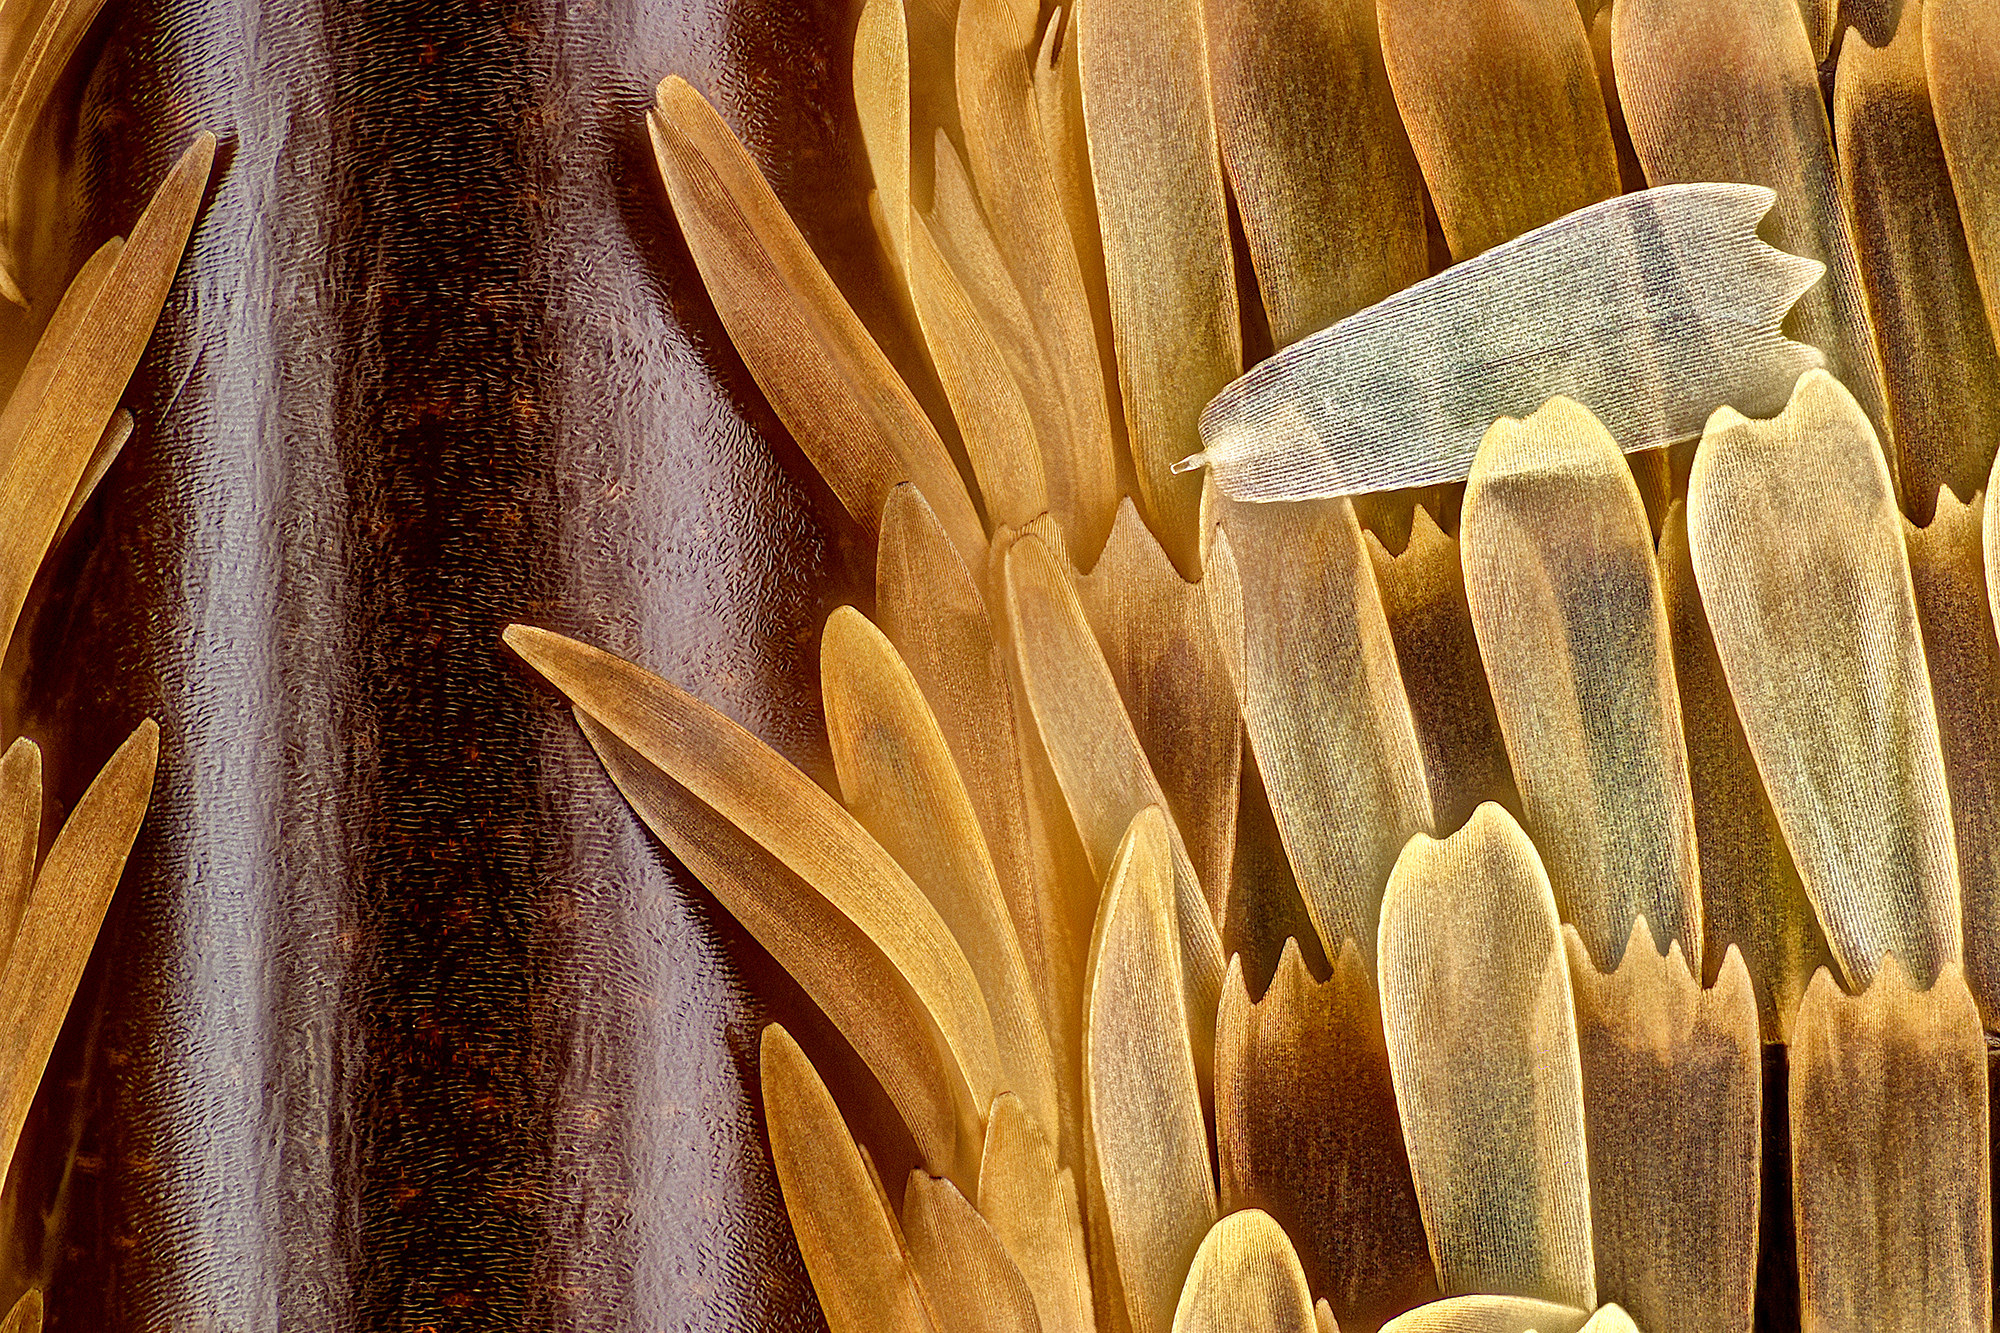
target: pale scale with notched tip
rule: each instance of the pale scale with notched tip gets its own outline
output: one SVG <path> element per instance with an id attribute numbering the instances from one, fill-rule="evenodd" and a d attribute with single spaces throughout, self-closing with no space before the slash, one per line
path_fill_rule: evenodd
<path id="1" fill-rule="evenodd" d="M 1486 429 L 1500 417 L 1527 415 L 1558 394 L 1591 408 L 1627 452 L 1698 438 L 1709 413 L 1725 403 L 1754 418 L 1780 412 L 1800 375 L 1824 363 L 1819 350 L 1785 337 L 1779 328 L 1788 310 L 1825 272 L 1821 263 L 1779 251 L 1758 238 L 1755 228 L 1776 200 L 1773 191 L 1754 185 L 1702 183 L 1653 188 L 1586 207 L 1454 266 L 1275 354 L 1219 393 L 1200 418 L 1203 451 L 1176 465 L 1175 472 L 1208 466 L 1221 492 L 1237 500 L 1268 501 L 1359 494 L 1464 480 Z"/>

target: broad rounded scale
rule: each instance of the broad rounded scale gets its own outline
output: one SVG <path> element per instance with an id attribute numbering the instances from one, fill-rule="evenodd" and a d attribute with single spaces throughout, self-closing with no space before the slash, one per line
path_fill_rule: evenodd
<path id="1" fill-rule="evenodd" d="M 1900 516 L 1873 429 L 1853 396 L 1823 371 L 1802 377 L 1791 404 L 1772 421 L 1751 421 L 1725 408 L 1715 414 L 1693 463 L 1686 512 L 1692 562 L 1715 643 L 1751 752 L 1802 880 L 1847 980 L 1866 985 L 1884 953 L 1892 952 L 1924 984 L 1963 954 L 1957 857 L 1945 773 Z"/>
<path id="2" fill-rule="evenodd" d="M 1468 608 L 1525 815 L 1566 920 L 1575 924 L 1595 958 L 1613 966 L 1639 915 L 1656 927 L 1662 944 L 1678 940 L 1694 968 L 1701 967 L 1703 932 L 1695 821 L 1669 631 L 1651 528 L 1632 472 L 1601 424 L 1578 404 L 1559 396 L 1524 420 L 1501 419 L 1486 432 L 1463 499 L 1461 549 Z"/>
<path id="3" fill-rule="evenodd" d="M 1589 1309 L 1597 1305 L 1579 1055 L 1569 976 L 1552 889 L 1533 846 L 1509 813 L 1489 802 L 1449 839 L 1413 835 L 1391 875 L 1381 909 L 1378 959 L 1389 1061 L 1424 1225 L 1445 1294 L 1512 1294 Z"/>
<path id="4" fill-rule="evenodd" d="M 1737 950 L 1728 949 L 1715 986 L 1704 990 L 1675 943 L 1664 958 L 1656 950 L 1647 921 L 1640 917 L 1615 972 L 1599 972 L 1574 929 L 1566 927 L 1586 1107 L 1592 1220 L 1599 1293 L 1627 1305 L 1651 1333 L 1752 1333 L 1757 1281 L 1762 1125 L 1762 1047 L 1752 980 Z"/>

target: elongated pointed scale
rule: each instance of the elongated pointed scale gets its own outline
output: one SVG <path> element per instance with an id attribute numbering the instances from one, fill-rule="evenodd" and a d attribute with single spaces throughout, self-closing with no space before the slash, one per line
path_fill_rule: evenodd
<path id="1" fill-rule="evenodd" d="M 1996 631 L 2000 634 L 2000 458 L 1996 458 L 1995 474 L 1989 474 L 1981 522 L 1981 538 L 1984 574 L 1989 605 Z M 1970 955 L 1977 960 L 1983 960 L 1987 950 L 1983 945 Z M 1975 960 L 1974 966 L 1983 972 L 1983 967 Z"/>
<path id="2" fill-rule="evenodd" d="M 1242 726 L 1226 651 L 1211 620 L 1206 584 L 1185 581 L 1128 500 L 1122 505 L 1109 542 L 1091 574 L 1077 581 L 1079 595 L 1137 734 L 1151 762 L 1202 884 L 1217 889 L 1228 883 L 1233 864 L 1242 754 Z"/>
<path id="3" fill-rule="evenodd" d="M 902 1222 L 912 1265 L 920 1279 L 940 1333 L 1042 1333 L 1030 1287 L 994 1231 L 952 1183 L 913 1170 L 905 1188 Z"/>
<path id="4" fill-rule="evenodd" d="M 765 1027 L 760 1046 L 759 1071 L 772 1157 L 801 1254 L 831 1333 L 934 1333 L 919 1286 L 869 1168 L 832 1097 L 808 1059 L 781 1025 Z"/>
<path id="5" fill-rule="evenodd" d="M 16 210 L 25 197 L 40 205 L 39 192 L 23 186 L 23 161 L 34 133 L 61 78 L 103 8 L 104 0 L 52 0 L 41 8 L 34 33 L 9 72 L 6 94 L 0 101 L 0 219 L 10 237 L 18 238 L 32 232 L 32 220 Z M 0 281 L 11 288 L 7 298 L 25 306 L 12 272 L 19 260 L 19 255 L 9 257 Z"/>
<path id="6" fill-rule="evenodd" d="M 1978 1011 L 1955 966 L 1946 965 L 1928 990 L 1914 990 L 1892 954 L 1863 994 L 1845 997 L 1826 971 L 1817 975 L 1799 1015 L 1790 1056 L 1790 1119 L 1802 1321 L 1804 1329 L 1922 1329 L 1940 1333 L 1981 1333 L 1991 1327 L 1991 1210 L 1989 1190 L 1988 1059 Z"/>
<path id="7" fill-rule="evenodd" d="M 1825 55 L 1836 0 L 1802 0 L 1809 10 L 1824 9 L 1800 22 L 1800 0 L 1620 0 L 1612 10 L 1612 50 L 1616 76 L 1633 143 L 1651 186 L 1731 180 L 1770 187 L 1777 203 L 1759 231 L 1775 247 L 1825 264 L 1826 279 L 1799 298 L 1790 330 L 1801 341 L 1824 352 L 1828 369 L 1850 387 L 1880 430 L 1887 422 L 1883 385 L 1853 242 L 1842 202 L 1831 128 L 1820 90 L 1818 63 Z M 1812 35 L 1807 24 L 1819 19 L 1827 25 Z"/>
<path id="8" fill-rule="evenodd" d="M 1087 871 L 1065 878 L 1048 856 L 1038 854 L 1026 783 L 1028 757 L 1017 742 L 1017 726 L 1033 727 L 1024 716 L 977 583 L 919 490 L 906 483 L 892 491 L 884 510 L 877 552 L 876 619 L 914 675 L 947 740 L 976 811 L 1037 990 L 1066 1085 L 1073 1090 L 1079 1054 L 1081 976 L 1085 949 L 1094 919 L 1098 883 Z"/>
<path id="9" fill-rule="evenodd" d="M 115 412 L 103 431 L 77 484 L 55 533 L 52 545 L 60 544 L 134 432 L 137 423 L 130 412 L 121 408 Z"/>
<path id="10" fill-rule="evenodd" d="M 1076 32 L 1083 104 L 1104 252 L 1124 411 L 1142 513 L 1186 577 L 1198 576 L 1197 537 L 1200 485 L 1196 479 L 1171 474 L 1172 464 L 1195 450 L 1203 405 L 1241 369 L 1242 341 L 1225 196 L 1209 97 L 1201 0 L 1088 0 L 1077 10 Z"/>
<path id="11" fill-rule="evenodd" d="M 855 923 L 782 862 L 663 773 L 581 708 L 574 710 L 578 723 L 620 794 L 665 846 L 772 956 L 832 1022 L 875 1076 L 911 1135 L 921 1160 L 934 1172 L 971 1178 L 979 1152 L 966 1138 L 977 1131 L 978 1110 L 956 1065 L 949 1060 L 927 1009 L 882 950 Z"/>
<path id="12" fill-rule="evenodd" d="M 1064 375 L 1058 368 L 1059 354 L 1051 352 L 1039 332 L 1039 293 L 1016 277 L 1000 239 L 1007 219 L 992 212 L 982 198 L 958 143 L 940 129 L 933 137 L 930 156 L 933 170 L 931 208 L 920 216 L 969 303 L 970 312 L 987 335 L 1026 412 L 1025 434 L 1013 435 L 1003 419 L 974 424 L 978 432 L 992 435 L 1004 470 L 1018 472 L 1032 468 L 1043 494 L 1038 508 L 1006 525 L 1024 526 L 1050 511 L 1057 492 L 1074 480 L 1053 470 L 1070 467 L 1065 409 L 1059 390 Z M 975 395 L 960 411 L 1003 417 L 1002 404 L 982 404 Z M 1105 526 L 1116 496 L 1101 496 Z M 1060 512 L 1072 512 L 1066 498 Z M 999 506 L 988 504 L 989 518 Z"/>
<path id="13" fill-rule="evenodd" d="M 1804 376 L 1782 416 L 1755 422 L 1725 408 L 1713 418 L 1692 467 L 1687 508 L 1692 560 L 1715 643 L 1753 755 L 1796 866 L 1849 982 L 1865 986 L 1884 953 L 1894 951 L 1921 985 L 1961 957 L 1960 895 L 1956 849 L 1940 745 L 1899 515 L 1889 477 L 1867 418 L 1851 395 L 1823 371 Z"/>
<path id="14" fill-rule="evenodd" d="M 1814 62 L 1824 62 L 1829 52 L 1833 36 L 1838 26 L 1839 0 L 1786 0 L 1796 6 L 1803 17 Z"/>
<path id="15" fill-rule="evenodd" d="M 1751 1333 L 1757 1280 L 1762 1123 L 1762 1051 L 1754 992 L 1740 954 L 1729 952 L 1715 987 L 1704 991 L 1674 946 L 1662 957 L 1642 917 L 1615 972 L 1599 972 L 1573 928 L 1565 927 L 1577 1017 L 1587 1127 L 1592 1216 L 1599 1294 L 1623 1305 L 1649 1333 Z"/>
<path id="16" fill-rule="evenodd" d="M 1261 987 L 1275 975 L 1288 942 L 1295 942 L 1315 974 L 1328 966 L 1324 948 L 1300 894 L 1255 763 L 1246 764 L 1237 858 L 1221 931 L 1233 963 L 1240 958 L 1252 987 Z M 1230 984 L 1225 977 L 1225 996 Z"/>
<path id="17" fill-rule="evenodd" d="M 922 889 L 965 954 L 993 1018 L 1005 1083 L 1075 1159 L 1079 1145 L 1072 1142 L 1058 1089 L 1055 1059 L 1024 957 L 974 810 L 942 734 L 910 671 L 878 628 L 850 606 L 830 616 L 821 641 L 822 692 L 831 750 L 844 804 Z"/>
<path id="18" fill-rule="evenodd" d="M 1315 1333 L 1315 1316 L 1305 1276 L 1285 1231 L 1266 1213 L 1252 1209 L 1229 1214 L 1217 1222 L 1203 1241 L 1183 1289 L 1174 1318 L 1173 1333 Z"/>
<path id="19" fill-rule="evenodd" d="M 1693 439 L 1718 403 L 1765 416 L 1779 410 L 1797 377 L 1823 360 L 1816 350 L 1788 340 L 1778 327 L 1792 305 L 1820 276 L 1821 265 L 1774 250 L 1755 233 L 1774 196 L 1756 185 L 1663 186 L 1574 212 L 1399 293 L 1270 358 L 1224 390 L 1203 414 L 1201 462 L 1214 470 L 1219 489 L 1235 499 L 1280 500 L 1425 486 L 1466 478 L 1485 428 L 1502 416 L 1525 416 L 1559 394 L 1591 409 L 1627 452 Z"/>
<path id="20" fill-rule="evenodd" d="M 1702 944 L 1702 915 L 1694 817 L 1673 659 L 1651 531 L 1637 486 L 1610 436 L 1584 408 L 1558 397 L 1523 421 L 1502 419 L 1487 432 L 1464 496 L 1460 535 L 1468 603 L 1525 815 L 1562 910 L 1602 966 L 1613 967 L 1639 917 L 1653 924 L 1662 943 L 1676 941 L 1699 973 Z"/>
<path id="21" fill-rule="evenodd" d="M 1646 187 L 1645 174 L 1631 142 L 1630 131 L 1615 74 L 1612 52 L 1612 5 L 1597 6 L 1594 0 L 1586 0 L 1580 6 L 1590 44 L 1600 92 L 1609 120 L 1622 192 L 1632 192 Z"/>
<path id="22" fill-rule="evenodd" d="M 49 370 L 43 392 L 0 468 L 0 644 L 10 639 L 36 573 L 146 345 L 174 281 L 206 189 L 216 150 L 215 136 L 204 132 L 196 137 L 161 184 L 81 314 L 65 348 Z"/>
<path id="23" fill-rule="evenodd" d="M 910 42 L 903 0 L 864 0 L 855 32 L 852 68 L 854 99 L 862 141 L 878 197 L 886 250 L 900 277 L 908 281 L 911 168 Z"/>
<path id="24" fill-rule="evenodd" d="M 914 215 L 905 231 L 910 292 L 942 388 L 956 418 L 988 514 L 995 524 L 1022 525 L 1048 510 L 1048 496 L 1039 454 L 1023 445 L 1036 435 L 1030 411 L 992 333 L 952 269 L 924 217 Z"/>
<path id="25" fill-rule="evenodd" d="M 1085 1126 L 1086 1155 L 1084 1209 L 1088 1253 L 1093 1256 L 1109 1256 L 1110 1262 L 1098 1261 L 1091 1264 L 1092 1299 L 1098 1328 L 1102 1333 L 1133 1333 L 1133 1323 L 1127 1301 L 1124 1283 L 1117 1261 L 1108 1199 L 1097 1151 L 1096 1135 L 1086 1114 Z"/>
<path id="26" fill-rule="evenodd" d="M 4 959 L 27 904 L 34 881 L 42 814 L 43 780 L 41 751 L 34 741 L 24 736 L 13 741 L 0 759 L 0 959 Z"/>
<path id="27" fill-rule="evenodd" d="M 544 630 L 513 624 L 504 633 L 504 642 L 570 699 L 632 749 L 764 847 L 868 934 L 924 1003 L 959 1069 L 978 1117 L 990 1103 L 1002 1067 L 989 1011 L 971 968 L 938 914 L 905 872 L 843 808 L 814 783 L 750 733 L 663 679 L 597 649 Z"/>
<path id="28" fill-rule="evenodd" d="M 159 727 L 149 718 L 141 723 L 106 763 L 69 816 L 45 858 L 0 976 L 0 1175 L 12 1160 L 27 1114 L 150 801 L 159 747 Z"/>
<path id="29" fill-rule="evenodd" d="M 1925 4 L 1912 0 L 1902 4 L 1894 39 L 1877 50 L 1857 28 L 1842 43 L 1833 109 L 1842 175 L 1885 376 L 1904 509 L 1925 524 L 1941 484 L 1965 500 L 1982 487 L 2000 437 L 2000 356 L 1988 323 L 1932 107 L 1924 51 Z"/>
<path id="30" fill-rule="evenodd" d="M 1464 828 L 1443 841 L 1417 834 L 1398 860 L 1382 905 L 1379 971 L 1389 1060 L 1416 1189 L 1442 1289 L 1447 1295 L 1487 1293 L 1530 1297 L 1589 1309 L 1597 1305 L 1581 1080 L 1568 968 L 1549 881 L 1527 836 L 1505 810 L 1487 803 Z"/>
<path id="31" fill-rule="evenodd" d="M 95 250 L 70 281 L 0 411 L 0 459 L 12 458 L 21 434 L 36 411 L 49 382 L 82 321 L 96 299 L 125 246 L 123 237 L 112 237 Z"/>
<path id="32" fill-rule="evenodd" d="M 1135 816 L 1150 806 L 1168 813 L 1168 803 L 1125 713 L 1115 683 L 1091 633 L 1061 556 L 1035 535 L 1018 540 L 1006 556 L 1006 592 L 1016 654 L 1029 705 L 1092 866 L 1101 878 L 1108 877 Z M 1182 839 L 1169 820 L 1166 830 L 1174 873 L 1172 891 L 1180 943 L 1179 974 L 1187 992 L 1184 1008 L 1204 1078 L 1211 1060 L 1214 1014 L 1224 966 L 1211 900 L 1197 876 Z"/>
<path id="33" fill-rule="evenodd" d="M 820 264 L 739 141 L 701 95 L 676 75 L 661 82 L 650 125 L 656 158 L 676 215 L 718 314 L 759 386 L 848 513 L 872 535 L 888 491 L 905 479 L 916 483 L 937 513 L 970 566 L 983 554 L 986 539 L 962 479 L 930 421 Z"/>
<path id="34" fill-rule="evenodd" d="M 1112 866 L 1091 954 L 1090 1000 L 1086 1015 L 1085 1080 L 1093 1138 L 1106 1197 L 1114 1255 L 1134 1333 L 1168 1333 L 1187 1270 L 1215 1218 L 1216 1201 L 1192 1052 L 1189 1048 L 1173 925 L 1172 859 L 1165 821 L 1156 808 L 1136 816 Z"/>
<path id="35" fill-rule="evenodd" d="M 1095 1327 L 1090 1272 L 1075 1174 L 1058 1163 L 1051 1138 L 1029 1116 L 1021 1100 L 1010 1093 L 996 1098 L 989 1115 L 977 1191 L 978 1210 L 1010 1253 L 1031 1289 L 1042 1333 L 1092 1333 Z"/>
<path id="36" fill-rule="evenodd" d="M 912 202 L 921 210 L 931 198 L 931 155 L 927 149 L 939 131 L 956 135 L 959 125 L 956 90 L 955 45 L 955 5 L 937 3 L 933 0 L 904 0 L 904 14 L 909 52 L 910 126 L 913 147 L 911 189 Z"/>
<path id="37" fill-rule="evenodd" d="M 20 1297 L 0 1325 L 0 1333 L 41 1333 L 44 1316 L 44 1299 L 40 1290 L 31 1288 Z"/>
<path id="38" fill-rule="evenodd" d="M 1740 951 L 1755 986 L 1765 1040 L 1788 1043 L 1794 1015 L 1815 972 L 1835 963 L 1766 794 L 1718 657 L 1692 564 L 1684 502 L 1676 501 L 1669 510 L 1659 549 L 1664 598 L 1673 639 L 1701 861 L 1705 984 L 1714 985 L 1728 950 Z"/>
<path id="39" fill-rule="evenodd" d="M 1035 413 L 1041 468 L 1048 481 L 1049 505 L 1071 550 L 1082 560 L 1093 560 L 1109 533 L 1118 503 L 1118 480 L 1105 386 L 1083 271 L 1074 250 L 1032 84 L 1034 3 L 1024 7 L 1016 0 L 960 0 L 956 36 L 957 88 L 970 172 L 993 225 L 998 248 L 1020 289 L 1031 296 L 1028 311 L 1046 370 L 1022 386 Z M 1027 450 L 1029 437 L 1021 437 L 1014 447 Z"/>
<path id="40" fill-rule="evenodd" d="M 1102 235 L 1099 225 L 1083 109 L 1077 53 L 1075 3 L 1051 11 L 1040 45 L 1032 76 L 1043 136 L 1056 189 L 1088 299 L 1107 409 L 1115 438 L 1123 435 L 1123 406 L 1119 382 Z"/>

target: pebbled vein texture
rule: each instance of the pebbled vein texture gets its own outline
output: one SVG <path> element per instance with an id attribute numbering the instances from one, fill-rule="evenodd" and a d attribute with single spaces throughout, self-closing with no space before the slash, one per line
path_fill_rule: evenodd
<path id="1" fill-rule="evenodd" d="M 217 181 L 157 337 L 126 398 L 139 427 L 63 551 L 30 624 L 37 664 L 13 706 L 50 757 L 49 790 L 66 804 L 143 713 L 163 723 L 159 794 L 28 1132 L 27 1199 L 61 1206 L 53 1230 L 17 1214 L 7 1256 L 15 1274 L 49 1282 L 50 1329 L 820 1329 L 772 1174 L 755 1095 L 757 1029 L 780 1018 L 822 1070 L 887 1179 L 911 1164 L 879 1092 L 802 995 L 642 829 L 612 789 L 561 702 L 501 649 L 505 623 L 539 623 L 660 665 L 818 776 L 826 773 L 813 646 L 826 611 L 866 589 L 873 557 L 766 408 L 704 297 L 653 170 L 642 116 L 663 73 L 686 74 L 745 138 L 864 317 L 879 324 L 859 134 L 834 49 L 854 20 L 847 0 L 634 0 L 271 6 L 243 0 L 119 0 L 85 50 L 61 132 L 73 135 L 76 261 L 130 218 L 194 128 L 221 136 Z"/>

